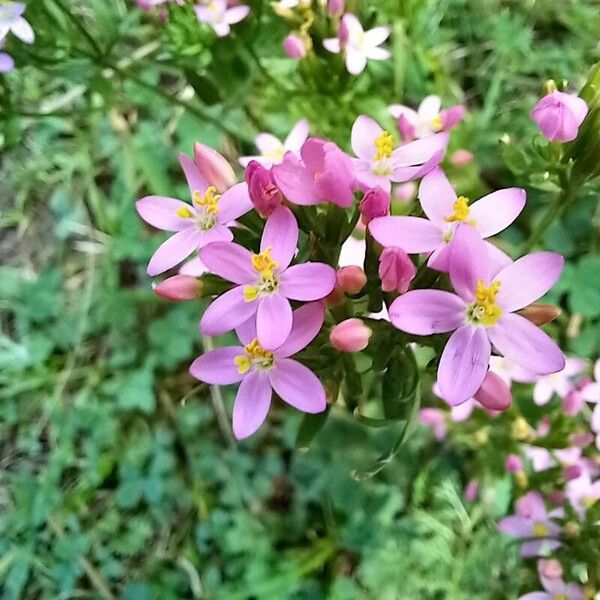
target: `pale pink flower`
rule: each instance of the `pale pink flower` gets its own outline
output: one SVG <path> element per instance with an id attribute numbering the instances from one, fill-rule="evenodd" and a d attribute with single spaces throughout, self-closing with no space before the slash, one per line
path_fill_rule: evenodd
<path id="1" fill-rule="evenodd" d="M 435 95 L 431 95 L 424 98 L 416 111 L 404 105 L 395 104 L 388 107 L 389 112 L 398 122 L 398 127 L 404 140 L 408 141 L 418 138 L 423 138 L 442 131 L 448 131 L 457 125 L 464 118 L 465 110 L 462 105 L 457 105 L 445 110 L 441 109 L 442 103 L 441 98 Z"/>
<path id="2" fill-rule="evenodd" d="M 420 253 L 431 253 L 428 262 L 429 266 L 438 270 L 447 271 L 450 245 L 458 225 L 467 225 L 477 231 L 483 239 L 497 234 L 509 226 L 523 210 L 526 200 L 525 190 L 518 188 L 510 188 L 499 190 L 489 194 L 469 205 L 469 200 L 464 197 L 458 197 L 441 168 L 437 168 L 423 178 L 419 190 L 419 199 L 426 218 L 410 216 L 392 216 L 376 219 L 370 223 L 369 229 L 375 239 L 384 246 L 400 246 L 409 254 Z M 493 244 L 486 242 L 487 252 L 495 264 L 505 267 L 511 260 Z M 432 139 L 430 137 L 417 143 Z"/>
<path id="3" fill-rule="evenodd" d="M 195 10 L 198 21 L 206 23 L 212 27 L 216 34 L 220 37 L 227 36 L 230 32 L 230 26 L 239 22 L 246 18 L 250 11 L 250 7 L 246 5 L 239 5 L 229 8 L 226 0 L 209 0 L 207 4 L 199 5 L 195 5 Z"/>
<path id="4" fill-rule="evenodd" d="M 309 124 L 306 119 L 302 119 L 295 124 L 283 142 L 273 135 L 269 133 L 259 133 L 254 140 L 260 155 L 240 157 L 239 162 L 245 168 L 253 159 L 268 169 L 274 165 L 282 163 L 287 152 L 291 152 L 298 157 L 301 149 L 307 139 L 309 132 Z"/>
<path id="5" fill-rule="evenodd" d="M 545 591 L 531 592 L 521 596 L 518 600 L 584 600 L 585 596 L 583 588 L 575 583 L 567 583 L 562 580 L 562 568 L 557 560 L 542 560 L 538 560 L 538 575 Z"/>
<path id="6" fill-rule="evenodd" d="M 402 182 L 422 177 L 434 169 L 442 161 L 449 139 L 448 134 L 443 133 L 431 136 L 423 140 L 418 140 L 395 148 L 391 135 L 377 124 L 373 119 L 365 115 L 359 115 L 353 125 L 351 135 L 351 143 L 352 149 L 357 158 L 353 159 L 357 183 L 365 190 L 378 187 L 390 194 L 392 182 Z"/>
<path id="7" fill-rule="evenodd" d="M 236 284 L 234 288 L 217 297 L 205 311 L 200 322 L 201 331 L 206 335 L 217 335 L 232 330 L 256 314 L 258 341 L 262 347 L 271 350 L 277 348 L 288 338 L 292 325 L 292 309 L 289 300 L 312 301 L 323 299 L 333 290 L 336 274 L 332 267 L 323 263 L 311 262 L 289 266 L 296 252 L 299 232 L 296 219 L 287 207 L 278 207 L 267 220 L 262 235 L 259 254 L 254 254 L 243 246 L 230 242 L 215 242 L 201 249 L 200 254 L 201 259 L 211 272 Z"/>
<path id="8" fill-rule="evenodd" d="M 582 520 L 585 514 L 586 510 L 596 503 L 600 498 L 600 479 L 593 481 L 590 471 L 584 467 L 580 476 L 567 482 L 566 489 L 567 497 L 573 508 Z"/>
<path id="9" fill-rule="evenodd" d="M 556 373 L 538 379 L 534 387 L 533 394 L 533 398 L 536 405 L 546 405 L 555 393 L 561 398 L 564 398 L 571 391 L 575 389 L 575 385 L 572 379 L 582 373 L 585 369 L 587 365 L 586 360 L 574 357 L 567 357 L 564 369 Z"/>
<path id="10" fill-rule="evenodd" d="M 300 60 L 306 57 L 307 53 L 307 49 L 305 44 L 301 37 L 297 35 L 292 33 L 285 37 L 283 41 L 283 48 L 286 55 L 290 58 L 294 60 Z"/>
<path id="11" fill-rule="evenodd" d="M 253 317 L 237 327 L 236 332 L 243 346 L 229 346 L 216 349 L 198 357 L 190 367 L 190 372 L 195 378 L 210 384 L 223 385 L 241 382 L 233 408 L 233 431 L 236 439 L 243 439 L 255 433 L 266 418 L 274 391 L 287 403 L 299 410 L 309 413 L 319 413 L 326 409 L 326 395 L 323 385 L 311 370 L 291 357 L 309 344 L 320 331 L 324 318 L 324 306 L 320 303 L 309 303 L 294 311 L 292 315 L 292 326 L 289 335 L 282 345 L 270 351 L 261 346 L 257 338 L 256 321 Z"/>
<path id="12" fill-rule="evenodd" d="M 235 185 L 221 195 L 217 194 L 215 187 L 208 185 L 194 162 L 185 155 L 179 154 L 179 161 L 186 177 L 192 200 L 191 204 L 172 198 L 160 196 L 147 196 L 137 201 L 136 209 L 141 218 L 152 226 L 162 230 L 176 232 L 159 247 L 149 262 L 147 271 L 149 275 L 154 276 L 164 272 L 181 262 L 196 250 L 212 242 L 219 241 L 230 241 L 234 238 L 229 228 L 231 222 L 252 209 L 246 182 Z"/>
<path id="13" fill-rule="evenodd" d="M 559 277 L 565 260 L 557 253 L 537 252 L 523 257 L 499 271 L 493 271 L 484 243 L 472 226 L 464 226 L 459 229 L 452 245 L 452 256 L 450 262 L 450 280 L 456 293 L 439 290 L 412 290 L 394 300 L 390 308 L 390 320 L 399 329 L 418 336 L 454 331 L 442 354 L 438 370 L 438 381 L 442 397 L 451 405 L 457 405 L 473 396 L 481 386 L 488 370 L 492 343 L 498 352 L 525 368 L 540 374 L 556 372 L 564 368 L 565 358 L 556 343 L 540 329 L 515 312 L 533 302 L 548 291 Z"/>
<path id="14" fill-rule="evenodd" d="M 389 37 L 390 31 L 388 27 L 377 27 L 365 32 L 357 17 L 351 13 L 345 13 L 341 19 L 338 37 L 323 40 L 324 47 L 329 51 L 336 54 L 344 52 L 347 71 L 353 75 L 358 75 L 365 69 L 368 59 L 375 60 L 386 60 L 391 56 L 390 51 L 378 47 Z"/>
<path id="15" fill-rule="evenodd" d="M 33 30 L 28 22 L 23 16 L 26 6 L 24 3 L 16 2 L 9 2 L 7 3 L 0 3 L 0 40 L 2 40 L 11 32 L 22 41 L 28 44 L 32 44 L 36 38 Z"/>
<path id="16" fill-rule="evenodd" d="M 577 136 L 579 127 L 587 115 L 588 107 L 585 101 L 574 94 L 554 91 L 540 99 L 531 111 L 531 118 L 537 125 L 544 136 L 550 141 L 563 142 L 574 140 Z"/>

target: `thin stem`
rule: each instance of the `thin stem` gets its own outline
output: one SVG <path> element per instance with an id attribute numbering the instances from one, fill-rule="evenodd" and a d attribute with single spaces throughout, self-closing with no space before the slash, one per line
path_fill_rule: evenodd
<path id="1" fill-rule="evenodd" d="M 63 5 L 61 0 L 55 0 L 55 4 L 59 7 L 62 12 L 67 16 L 88 42 L 96 54 L 98 58 L 104 56 L 104 52 L 93 36 L 89 33 L 85 27 L 72 11 Z"/>

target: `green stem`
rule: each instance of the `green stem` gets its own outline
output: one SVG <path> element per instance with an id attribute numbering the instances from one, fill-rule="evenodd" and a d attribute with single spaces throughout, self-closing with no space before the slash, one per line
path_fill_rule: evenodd
<path id="1" fill-rule="evenodd" d="M 70 9 L 64 6 L 61 0 L 55 0 L 55 3 L 80 32 L 88 42 L 98 59 L 104 56 L 103 50 L 86 28 Z"/>

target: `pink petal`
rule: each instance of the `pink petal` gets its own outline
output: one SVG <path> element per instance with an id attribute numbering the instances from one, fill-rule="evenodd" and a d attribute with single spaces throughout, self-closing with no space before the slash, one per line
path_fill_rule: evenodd
<path id="1" fill-rule="evenodd" d="M 426 162 L 433 156 L 441 151 L 445 151 L 449 140 L 449 134 L 444 132 L 427 136 L 427 137 L 403 144 L 394 150 L 393 155 L 394 164 L 399 167 L 405 167 L 422 164 Z"/>
<path id="2" fill-rule="evenodd" d="M 426 266 L 436 270 L 447 273 L 449 269 L 451 250 L 451 245 L 446 243 L 438 247 L 429 257 Z"/>
<path id="3" fill-rule="evenodd" d="M 316 336 L 319 332 L 324 322 L 325 308 L 321 302 L 313 302 L 302 306 L 293 312 L 293 320 L 291 332 L 283 344 L 277 348 L 276 356 L 282 358 L 286 358 L 295 354 L 307 346 Z"/>
<path id="4" fill-rule="evenodd" d="M 366 55 L 347 46 L 346 51 L 346 67 L 349 73 L 353 75 L 357 75 L 361 73 L 365 68 L 367 64 L 367 59 Z"/>
<path id="5" fill-rule="evenodd" d="M 228 228 L 223 225 L 215 224 L 211 229 L 200 232 L 199 248 L 202 248 L 212 243 L 219 242 L 231 242 L 233 239 L 233 233 Z"/>
<path id="6" fill-rule="evenodd" d="M 451 243 L 451 251 L 449 263 L 449 275 L 454 289 L 466 302 L 473 299 L 478 280 L 482 280 L 485 285 L 489 285 L 490 277 L 490 262 L 486 245 L 474 228 L 467 224 L 461 224 L 456 230 L 454 237 Z"/>
<path id="7" fill-rule="evenodd" d="M 223 22 L 214 23 L 210 23 L 218 37 L 226 37 L 230 32 L 230 28 L 229 24 L 223 21 Z"/>
<path id="8" fill-rule="evenodd" d="M 270 407 L 272 392 L 267 375 L 256 371 L 251 371 L 241 382 L 235 401 L 233 409 L 232 422 L 234 436 L 239 440 L 244 439 L 255 433 L 264 422 L 266 418 Z"/>
<path id="9" fill-rule="evenodd" d="M 241 21 L 248 15 L 250 11 L 250 7 L 246 5 L 240 5 L 231 8 L 226 11 L 225 15 L 225 19 L 228 24 L 235 24 Z"/>
<path id="10" fill-rule="evenodd" d="M 397 119 L 403 116 L 413 125 L 418 125 L 418 116 L 416 112 L 412 108 L 402 105 L 396 104 L 388 106 L 388 111 L 391 116 Z"/>
<path id="11" fill-rule="evenodd" d="M 551 551 L 555 550 L 561 546 L 561 544 L 558 540 L 550 539 L 542 539 L 538 540 L 533 540 L 521 543 L 521 555 L 524 557 L 542 556 L 550 554 Z"/>
<path id="12" fill-rule="evenodd" d="M 544 500 L 541 494 L 535 491 L 530 491 L 519 499 L 515 504 L 516 514 L 521 517 L 525 517 L 531 520 L 544 522 L 547 521 L 548 517 Z"/>
<path id="13" fill-rule="evenodd" d="M 470 207 L 470 218 L 476 222 L 476 227 L 482 237 L 485 238 L 495 235 L 505 229 L 514 221 L 524 208 L 526 201 L 526 195 L 525 190 L 518 188 L 506 188 L 487 195 L 475 202 Z"/>
<path id="14" fill-rule="evenodd" d="M 438 290 L 413 290 L 397 297 L 390 306 L 389 313 L 392 324 L 400 330 L 417 335 L 428 335 L 455 330 L 465 322 L 465 316 L 466 306 L 462 299 L 456 295 L 449 292 Z"/>
<path id="15" fill-rule="evenodd" d="M 323 263 L 313 263 L 309 262 L 292 266 L 283 272 L 280 277 L 280 292 L 285 296 L 293 300 L 308 301 L 320 300 L 332 292 L 336 278 L 335 270 L 331 267 Z"/>
<path id="16" fill-rule="evenodd" d="M 492 343 L 501 354 L 524 368 L 543 375 L 557 372 L 564 368 L 565 360 L 563 353 L 553 340 L 540 329 L 520 315 L 509 313 L 501 316 L 496 326 L 487 330 Z"/>
<path id="17" fill-rule="evenodd" d="M 22 41 L 29 44 L 33 43 L 35 39 L 35 34 L 31 26 L 25 19 L 21 17 L 15 22 L 10 27 L 13 34 L 19 38 Z"/>
<path id="18" fill-rule="evenodd" d="M 281 206 L 275 209 L 267 220 L 263 231 L 260 248 L 261 252 L 268 248 L 271 248 L 271 256 L 278 264 L 279 271 L 283 271 L 288 267 L 294 256 L 296 250 L 298 239 L 298 225 L 296 219 L 289 208 Z"/>
<path id="19" fill-rule="evenodd" d="M 505 311 L 516 311 L 535 301 L 545 294 L 556 282 L 560 276 L 564 265 L 564 259 L 561 255 L 550 252 L 537 252 L 522 257 L 499 272 L 494 279 L 501 283 L 497 298 L 498 303 Z"/>
<path id="20" fill-rule="evenodd" d="M 284 142 L 284 150 L 299 153 L 302 146 L 309 134 L 309 124 L 307 119 L 302 119 L 296 123 L 288 135 Z"/>
<path id="21" fill-rule="evenodd" d="M 235 328 L 236 334 L 238 338 L 242 344 L 246 345 L 253 341 L 253 340 L 257 339 L 256 320 L 256 315 L 252 315 L 251 317 L 241 324 Z"/>
<path id="22" fill-rule="evenodd" d="M 517 537 L 529 537 L 532 533 L 532 524 L 531 520 L 520 516 L 511 515 L 502 519 L 498 523 L 498 527 L 501 532 L 505 534 Z"/>
<path id="23" fill-rule="evenodd" d="M 149 224 L 158 229 L 169 231 L 178 231 L 193 226 L 191 219 L 179 217 L 176 212 L 180 209 L 184 209 L 195 212 L 192 206 L 189 204 L 173 198 L 158 196 L 146 196 L 136 202 L 136 209 L 141 218 Z"/>
<path id="24" fill-rule="evenodd" d="M 325 49 L 332 53 L 339 54 L 341 50 L 341 46 L 339 38 L 328 38 L 323 40 L 323 45 Z"/>
<path id="25" fill-rule="evenodd" d="M 518 600 L 552 600 L 552 595 L 545 592 L 540 591 L 536 592 L 531 592 L 524 595 L 520 596 Z"/>
<path id="26" fill-rule="evenodd" d="M 200 232 L 194 227 L 189 227 L 174 234 L 161 244 L 152 257 L 147 268 L 147 272 L 150 276 L 154 276 L 164 272 L 181 262 L 197 249 L 200 239 Z"/>
<path id="27" fill-rule="evenodd" d="M 244 349 L 239 346 L 229 346 L 210 351 L 200 356 L 194 360 L 189 369 L 190 373 L 197 379 L 206 383 L 219 385 L 223 385 L 236 383 L 242 380 L 243 375 L 239 373 L 234 361 L 237 356 L 244 355 Z"/>
<path id="28" fill-rule="evenodd" d="M 552 397 L 554 393 L 554 387 L 550 379 L 542 378 L 535 384 L 533 392 L 533 399 L 535 404 L 540 406 L 544 405 L 548 403 Z"/>
<path id="29" fill-rule="evenodd" d="M 257 147 L 259 151 L 262 155 L 266 155 L 275 154 L 281 151 L 283 147 L 283 145 L 279 139 L 275 136 L 269 133 L 261 133 L 256 136 L 255 142 Z"/>
<path id="30" fill-rule="evenodd" d="M 586 401 L 596 403 L 600 403 L 600 382 L 594 382 L 589 384 L 583 388 L 582 393 L 583 397 Z"/>
<path id="31" fill-rule="evenodd" d="M 179 270 L 179 274 L 183 275 L 187 275 L 195 277 L 199 277 L 203 274 L 207 272 L 207 270 L 205 266 L 200 259 L 199 256 L 195 256 L 185 263 L 182 266 Z"/>
<path id="32" fill-rule="evenodd" d="M 488 371 L 480 388 L 473 397 L 485 408 L 494 411 L 503 411 L 509 408 L 512 403 L 512 396 L 509 388 L 502 378 L 492 371 Z"/>
<path id="33" fill-rule="evenodd" d="M 301 411 L 308 413 L 318 413 L 324 411 L 326 407 L 326 395 L 323 385 L 313 372 L 305 366 L 294 360 L 286 359 L 276 360 L 275 368 L 269 372 L 269 381 L 275 392 L 287 403 Z"/>
<path id="34" fill-rule="evenodd" d="M 493 280 L 496 274 L 500 272 L 505 267 L 509 265 L 514 261 L 504 252 L 494 244 L 485 239 L 484 241 L 488 251 L 488 256 L 490 260 L 491 276 Z"/>
<path id="35" fill-rule="evenodd" d="M 237 284 L 248 284 L 255 281 L 256 275 L 252 267 L 251 260 L 252 255 L 250 251 L 238 244 L 230 242 L 214 242 L 200 249 L 200 258 L 209 271 L 227 280 Z"/>
<path id="36" fill-rule="evenodd" d="M 481 386 L 488 369 L 491 347 L 489 340 L 483 328 L 478 328 L 467 325 L 463 325 L 453 333 L 445 347 L 439 364 L 437 380 L 443 399 L 452 406 L 457 405 L 474 396 Z"/>
<path id="37" fill-rule="evenodd" d="M 312 205 L 320 203 L 320 199 L 312 176 L 308 170 L 294 154 L 288 152 L 285 156 L 284 161 L 280 164 L 273 167 L 272 172 L 276 185 L 289 200 L 294 203 L 300 205 Z"/>
<path id="38" fill-rule="evenodd" d="M 387 49 L 375 47 L 370 47 L 365 49 L 365 55 L 367 59 L 376 60 L 386 60 L 391 57 L 391 52 Z"/>
<path id="39" fill-rule="evenodd" d="M 434 224 L 445 225 L 445 217 L 450 217 L 453 213 L 453 205 L 457 198 L 455 191 L 441 168 L 437 167 L 425 176 L 420 183 L 418 196 L 421 206 L 426 215 Z"/>
<path id="40" fill-rule="evenodd" d="M 442 233 L 439 227 L 427 219 L 405 216 L 388 216 L 376 218 L 369 223 L 369 231 L 377 241 L 385 247 L 394 246 L 402 248 L 407 253 L 431 252 L 443 244 Z"/>
<path id="41" fill-rule="evenodd" d="M 388 27 L 380 26 L 364 32 L 364 37 L 365 41 L 368 46 L 378 46 L 384 42 L 388 38 L 390 34 L 390 30 Z"/>
<path id="42" fill-rule="evenodd" d="M 428 122 L 433 121 L 440 113 L 442 102 L 440 97 L 436 95 L 429 95 L 422 100 L 418 108 L 418 115 L 420 120 Z"/>
<path id="43" fill-rule="evenodd" d="M 279 293 L 264 297 L 258 301 L 257 318 L 256 324 L 258 340 L 263 348 L 272 350 L 282 345 L 290 333 L 293 320 L 291 305 L 285 296 Z"/>
<path id="44" fill-rule="evenodd" d="M 236 219 L 250 211 L 253 207 L 248 190 L 247 182 L 243 182 L 235 185 L 222 194 L 218 202 L 219 211 L 217 214 L 218 223 L 225 224 Z"/>
<path id="45" fill-rule="evenodd" d="M 194 161 L 181 152 L 178 157 L 181 166 L 184 172 L 191 195 L 197 191 L 202 197 L 209 186 Z"/>
<path id="46" fill-rule="evenodd" d="M 200 330 L 205 335 L 219 335 L 234 329 L 241 324 L 248 320 L 257 310 L 257 302 L 246 302 L 243 293 L 243 286 L 238 286 L 226 292 L 217 298 L 208 306 L 203 315 L 200 322 Z"/>
<path id="47" fill-rule="evenodd" d="M 352 126 L 351 137 L 351 146 L 354 154 L 358 157 L 369 161 L 373 159 L 376 153 L 375 141 L 383 134 L 383 129 L 371 118 L 365 115 L 359 115 Z"/>

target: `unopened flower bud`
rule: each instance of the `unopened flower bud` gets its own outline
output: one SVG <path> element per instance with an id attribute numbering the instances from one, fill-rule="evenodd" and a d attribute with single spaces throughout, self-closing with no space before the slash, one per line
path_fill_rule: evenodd
<path id="1" fill-rule="evenodd" d="M 510 454 L 505 461 L 505 470 L 511 473 L 515 473 L 523 470 L 523 461 L 519 456 L 514 454 Z"/>
<path id="2" fill-rule="evenodd" d="M 350 318 L 338 324 L 331 330 L 329 338 L 332 346 L 336 349 L 343 352 L 356 352 L 364 350 L 367 346 L 372 333 L 371 329 L 365 325 L 363 321 L 357 318 Z"/>
<path id="3" fill-rule="evenodd" d="M 502 378 L 492 371 L 488 371 L 480 388 L 474 395 L 475 399 L 488 410 L 501 411 L 508 409 L 512 403 L 512 396 L 510 389 Z"/>
<path id="4" fill-rule="evenodd" d="M 328 306 L 335 306 L 340 304 L 345 300 L 344 294 L 336 285 L 331 293 L 325 298 L 325 304 Z"/>
<path id="5" fill-rule="evenodd" d="M 578 523 L 573 521 L 568 521 L 563 527 L 563 532 L 566 538 L 574 538 L 578 537 L 581 531 L 581 527 Z"/>
<path id="6" fill-rule="evenodd" d="M 360 202 L 359 209 L 361 213 L 362 222 L 366 224 L 378 217 L 388 216 L 390 209 L 391 199 L 389 194 L 379 187 L 375 187 L 368 190 Z"/>
<path id="7" fill-rule="evenodd" d="M 209 185 L 214 185 L 219 193 L 223 193 L 235 184 L 235 174 L 230 164 L 222 155 L 212 148 L 200 143 L 194 143 L 194 161 L 200 172 Z"/>
<path id="8" fill-rule="evenodd" d="M 555 320 L 562 312 L 560 308 L 556 306 L 540 303 L 532 303 L 518 312 L 524 317 L 537 326 L 541 326 Z"/>
<path id="9" fill-rule="evenodd" d="M 395 186 L 394 191 L 394 198 L 402 203 L 407 203 L 411 201 L 415 196 L 417 188 L 415 181 L 406 181 L 408 182 L 401 183 Z"/>
<path id="10" fill-rule="evenodd" d="M 345 7 L 345 0 L 328 0 L 327 7 L 328 13 L 330 17 L 339 16 L 344 13 Z"/>
<path id="11" fill-rule="evenodd" d="M 192 300 L 201 296 L 201 283 L 194 277 L 180 274 L 168 278 L 155 285 L 153 289 L 157 295 L 169 300 L 176 301 L 185 301 Z"/>
<path id="12" fill-rule="evenodd" d="M 251 201 L 259 213 L 263 218 L 267 218 L 283 201 L 283 197 L 281 192 L 275 183 L 270 169 L 266 168 L 257 161 L 252 161 L 247 165 L 245 176 Z"/>
<path id="13" fill-rule="evenodd" d="M 283 48 L 286 55 L 290 58 L 294 60 L 300 60 L 304 58 L 307 53 L 307 49 L 305 43 L 298 35 L 294 34 L 290 34 L 284 38 L 283 43 Z"/>
<path id="14" fill-rule="evenodd" d="M 564 503 L 566 499 L 566 495 L 564 491 L 558 490 L 554 490 L 556 491 L 551 492 L 548 497 L 549 500 L 552 504 L 559 505 Z"/>
<path id="15" fill-rule="evenodd" d="M 565 467 L 563 471 L 563 476 L 566 481 L 570 481 L 579 478 L 582 474 L 582 467 L 578 464 L 573 464 Z"/>
<path id="16" fill-rule="evenodd" d="M 537 125 L 542 133 L 549 141 L 564 142 L 574 140 L 578 134 L 579 127 L 587 115 L 588 109 L 587 103 L 576 95 L 557 91 L 553 91 L 539 100 L 531 112 L 531 117 Z"/>
<path id="17" fill-rule="evenodd" d="M 477 498 L 479 494 L 480 489 L 480 485 L 478 480 L 472 478 L 465 487 L 464 492 L 464 497 L 466 501 L 470 502 L 474 502 Z"/>
<path id="18" fill-rule="evenodd" d="M 538 569 L 540 576 L 547 579 L 561 579 L 563 574 L 563 570 L 561 565 L 559 561 L 555 559 L 540 559 L 538 562 Z"/>
<path id="19" fill-rule="evenodd" d="M 456 167 L 461 167 L 465 166 L 469 164 L 473 161 L 473 154 L 469 151 L 465 149 L 459 149 L 452 153 L 450 160 L 452 165 Z"/>
<path id="20" fill-rule="evenodd" d="M 396 291 L 400 293 L 405 293 L 416 275 L 416 268 L 414 264 L 408 256 L 402 249 L 394 247 L 384 249 L 380 257 L 378 273 L 382 283 L 382 291 L 387 292 Z"/>
<path id="21" fill-rule="evenodd" d="M 364 287 L 367 282 L 367 278 L 364 271 L 361 267 L 353 265 L 338 268 L 336 275 L 336 287 L 342 292 L 350 294 L 356 294 Z"/>

